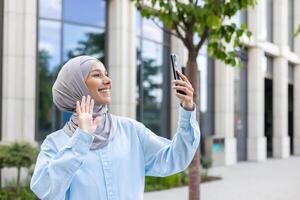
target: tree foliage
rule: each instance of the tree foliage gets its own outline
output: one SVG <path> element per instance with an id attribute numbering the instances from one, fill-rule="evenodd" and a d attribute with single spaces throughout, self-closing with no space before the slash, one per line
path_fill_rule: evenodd
<path id="1" fill-rule="evenodd" d="M 176 0 L 152 0 L 146 2 L 142 0 L 133 0 L 143 16 L 154 20 L 157 19 L 163 23 L 166 30 L 173 35 L 181 39 L 181 40 L 192 56 L 197 56 L 200 49 L 205 42 L 207 42 L 209 56 L 222 60 L 227 64 L 235 66 L 239 64 L 237 57 L 237 53 L 243 43 L 242 41 L 243 35 L 251 36 L 251 32 L 247 28 L 246 24 L 242 24 L 239 28 L 235 23 L 231 23 L 229 19 L 235 16 L 238 11 L 245 10 L 250 6 L 254 6 L 257 0 L 189 0 L 188 2 Z"/>

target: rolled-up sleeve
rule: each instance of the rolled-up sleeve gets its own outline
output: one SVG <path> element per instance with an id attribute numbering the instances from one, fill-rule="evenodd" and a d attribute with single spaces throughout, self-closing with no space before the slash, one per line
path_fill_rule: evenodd
<path id="1" fill-rule="evenodd" d="M 149 176 L 168 176 L 175 173 L 182 171 L 187 168 L 193 158 L 196 151 L 197 151 L 200 139 L 200 134 L 199 125 L 196 119 L 196 108 L 192 111 L 188 111 L 180 107 L 179 110 L 179 118 L 177 130 L 172 140 L 167 139 L 156 135 L 150 130 L 141 124 L 139 127 L 140 138 L 143 150 L 145 161 L 145 174 Z"/>
<path id="2" fill-rule="evenodd" d="M 55 143 L 51 137 L 47 137 L 41 146 L 41 150 L 38 156 L 34 172 L 32 177 L 30 186 L 32 191 L 41 199 L 65 199 L 65 194 L 69 186 L 76 171 L 78 170 L 82 163 L 86 154 L 87 154 L 89 150 L 93 140 L 93 136 L 79 129 L 77 129 L 69 140 L 68 144 L 64 147 L 62 149 L 58 150 Z"/>

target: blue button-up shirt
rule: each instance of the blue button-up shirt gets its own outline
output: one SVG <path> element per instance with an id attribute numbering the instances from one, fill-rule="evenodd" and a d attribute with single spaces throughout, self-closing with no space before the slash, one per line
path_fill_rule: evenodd
<path id="1" fill-rule="evenodd" d="M 167 176 L 182 171 L 187 168 L 193 157 L 197 149 L 200 138 L 199 126 L 196 120 L 196 111 L 187 111 L 180 107 L 179 110 L 179 119 L 177 131 L 172 141 L 156 135 L 150 130 L 146 128 L 143 124 L 131 119 L 120 117 L 117 118 L 117 131 L 113 139 L 105 147 L 95 150 L 89 150 L 93 140 L 93 135 L 84 132 L 80 129 L 76 130 L 71 138 L 62 130 L 57 131 L 47 136 L 42 145 L 31 181 L 31 188 L 38 197 L 42 199 L 60 200 L 64 199 L 79 200 L 85 199 L 92 200 L 132 200 L 143 199 L 145 176 Z"/>

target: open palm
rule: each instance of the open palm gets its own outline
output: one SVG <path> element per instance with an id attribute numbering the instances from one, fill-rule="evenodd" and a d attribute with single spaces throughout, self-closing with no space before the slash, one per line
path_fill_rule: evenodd
<path id="1" fill-rule="evenodd" d="M 78 120 L 79 122 L 78 127 L 84 131 L 89 133 L 93 133 L 96 129 L 101 119 L 100 116 L 99 116 L 94 119 L 93 120 L 92 113 L 93 115 L 94 100 L 88 95 L 87 97 L 83 96 L 81 102 L 77 101 L 76 104 L 76 112 L 78 116 Z"/>

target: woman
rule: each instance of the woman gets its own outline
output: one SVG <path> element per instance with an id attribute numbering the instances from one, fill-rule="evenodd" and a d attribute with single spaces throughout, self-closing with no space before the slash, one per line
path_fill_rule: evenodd
<path id="1" fill-rule="evenodd" d="M 178 72 L 182 80 L 173 80 L 173 88 L 182 105 L 179 109 L 179 119 L 177 132 L 172 141 L 158 136 L 153 133 L 142 124 L 134 120 L 109 114 L 107 106 L 111 101 L 110 93 L 112 81 L 108 76 L 106 70 L 101 62 L 91 56 L 79 56 L 68 61 L 61 69 L 53 86 L 53 101 L 60 110 L 74 112 L 64 128 L 47 136 L 42 145 L 31 181 L 31 188 L 40 199 L 105 200 L 132 200 L 143 199 L 145 175 L 150 176 L 167 176 L 184 170 L 190 163 L 198 147 L 200 136 L 198 124 L 195 118 L 195 106 L 193 100 L 193 89 L 187 78 L 182 74 Z M 179 94 L 175 91 L 184 91 L 186 95 Z"/>

